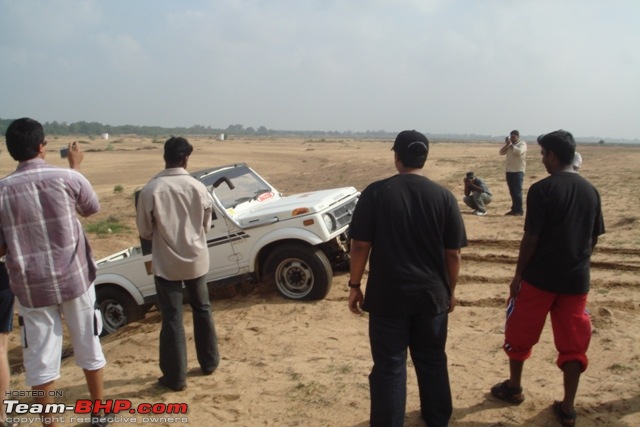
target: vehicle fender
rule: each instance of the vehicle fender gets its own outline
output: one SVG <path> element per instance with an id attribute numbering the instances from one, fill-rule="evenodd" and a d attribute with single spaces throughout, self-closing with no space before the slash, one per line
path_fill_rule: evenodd
<path id="1" fill-rule="evenodd" d="M 249 260 L 250 272 L 255 272 L 257 266 L 256 260 L 261 250 L 272 243 L 279 241 L 302 241 L 313 246 L 323 243 L 323 240 L 314 233 L 304 229 L 297 228 L 275 230 L 262 236 L 252 247 L 249 254 Z"/>
<path id="2" fill-rule="evenodd" d="M 144 298 L 142 294 L 136 286 L 129 280 L 123 276 L 116 274 L 109 273 L 105 274 L 102 274 L 97 277 L 94 282 L 96 289 L 104 285 L 114 286 L 114 285 L 119 287 L 126 291 L 136 302 L 138 305 L 142 305 L 145 303 Z"/>

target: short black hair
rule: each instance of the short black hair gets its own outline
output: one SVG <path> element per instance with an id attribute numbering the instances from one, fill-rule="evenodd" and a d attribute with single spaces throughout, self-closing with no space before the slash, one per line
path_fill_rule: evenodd
<path id="1" fill-rule="evenodd" d="M 13 159 L 17 161 L 26 161 L 37 157 L 40 151 L 40 144 L 44 143 L 45 136 L 43 126 L 37 121 L 30 118 L 21 118 L 13 121 L 6 130 L 5 136 L 7 148 Z"/>
<path id="2" fill-rule="evenodd" d="M 510 133 L 510 135 L 513 135 L 520 136 L 519 131 L 517 130 L 512 130 Z"/>
<path id="3" fill-rule="evenodd" d="M 193 147 L 186 139 L 182 137 L 171 137 L 165 142 L 164 149 L 164 159 L 167 164 L 172 164 L 172 165 L 181 163 L 184 159 L 191 155 Z"/>
<path id="4" fill-rule="evenodd" d="M 575 153 L 576 144 L 573 136 L 570 132 L 563 130 L 559 130 L 541 135 L 537 139 L 539 145 L 544 148 L 548 152 L 553 152 L 559 160 L 561 164 L 566 165 L 572 164 Z"/>

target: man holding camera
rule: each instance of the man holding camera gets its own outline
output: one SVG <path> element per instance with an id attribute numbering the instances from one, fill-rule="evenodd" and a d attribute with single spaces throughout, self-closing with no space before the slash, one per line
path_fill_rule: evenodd
<path id="1" fill-rule="evenodd" d="M 483 216 L 487 214 L 486 207 L 492 200 L 492 196 L 487 185 L 485 184 L 483 180 L 475 176 L 474 172 L 468 172 L 463 180 L 464 184 L 464 192 L 465 196 L 463 199 L 464 203 L 471 208 L 474 209 L 473 214 L 479 216 Z"/>
<path id="2" fill-rule="evenodd" d="M 506 179 L 512 201 L 511 209 L 504 215 L 513 216 L 523 216 L 523 193 L 522 189 L 526 165 L 526 157 L 527 147 L 526 142 L 520 139 L 518 130 L 512 130 L 509 137 L 505 137 L 505 144 L 499 151 L 500 155 L 506 156 L 505 163 Z"/>
<path id="3" fill-rule="evenodd" d="M 87 217 L 98 212 L 100 207 L 97 195 L 86 178 L 77 171 L 84 156 L 79 144 L 68 144 L 69 169 L 54 167 L 45 162 L 47 144 L 42 124 L 30 118 L 21 118 L 12 122 L 6 130 L 6 143 L 9 153 L 18 163 L 16 170 L 0 180 L 0 255 L 6 254 L 6 267 L 9 275 L 11 288 L 16 297 L 23 344 L 23 362 L 25 369 L 25 381 L 34 391 L 35 403 L 44 405 L 53 403 L 54 382 L 59 379 L 64 319 L 72 341 L 76 363 L 83 370 L 91 399 L 104 401 L 103 368 L 106 362 L 100 343 L 101 321 L 100 313 L 95 308 L 96 295 L 93 284 L 97 268 L 87 237 L 77 216 Z M 110 418 L 93 414 L 91 426 L 106 426 Z M 43 426 L 55 426 L 54 422 L 48 423 L 43 417 Z"/>

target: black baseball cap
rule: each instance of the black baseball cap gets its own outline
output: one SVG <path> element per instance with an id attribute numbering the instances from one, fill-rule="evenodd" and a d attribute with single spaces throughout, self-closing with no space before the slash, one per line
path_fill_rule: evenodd
<path id="1" fill-rule="evenodd" d="M 423 134 L 415 130 L 406 130 L 399 133 L 396 138 L 393 145 L 392 150 L 401 153 L 410 153 L 417 156 L 428 154 L 428 147 L 429 143 L 427 137 Z"/>

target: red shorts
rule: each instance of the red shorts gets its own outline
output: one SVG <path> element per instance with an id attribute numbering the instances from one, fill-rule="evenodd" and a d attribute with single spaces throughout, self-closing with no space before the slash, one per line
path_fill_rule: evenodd
<path id="1" fill-rule="evenodd" d="M 523 361 L 529 358 L 533 347 L 539 340 L 548 313 L 550 313 L 555 346 L 559 354 L 557 360 L 557 366 L 561 369 L 565 362 L 578 361 L 581 365 L 581 372 L 585 371 L 588 365 L 588 360 L 586 354 L 591 338 L 591 326 L 590 317 L 586 310 L 587 294 L 560 294 L 542 290 L 522 281 L 517 296 L 508 302 L 504 349 L 510 359 Z"/>

